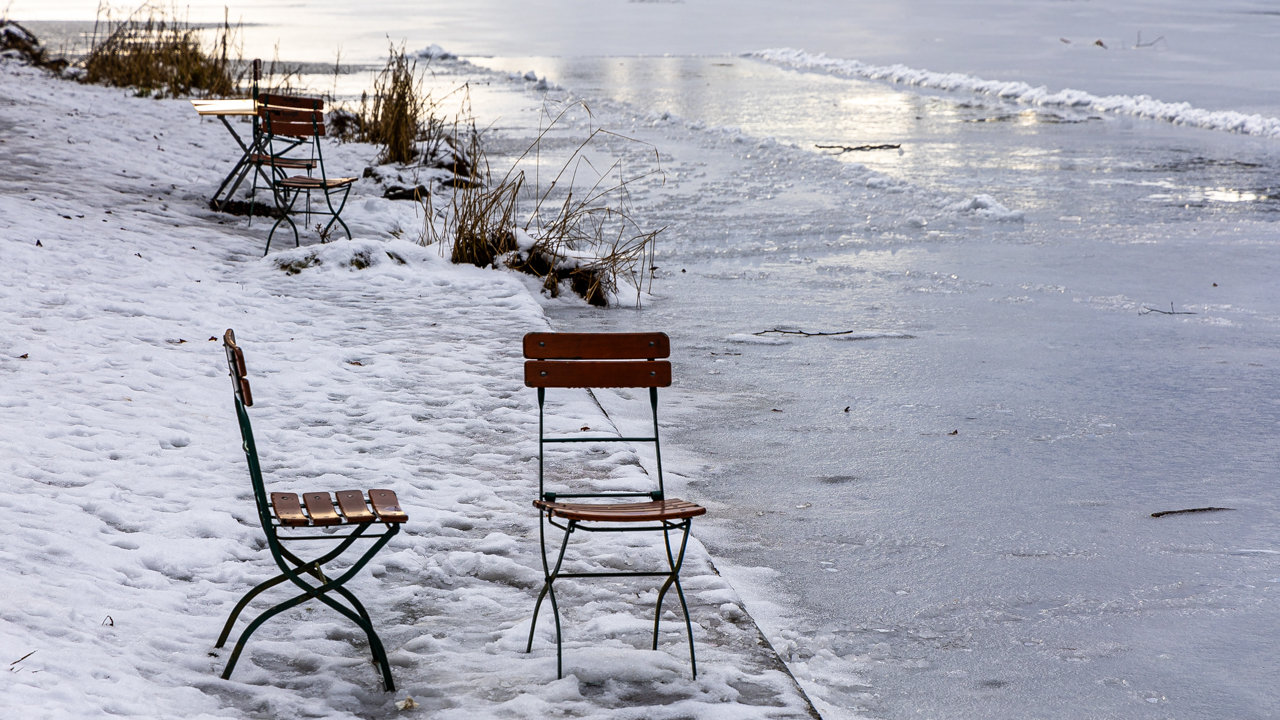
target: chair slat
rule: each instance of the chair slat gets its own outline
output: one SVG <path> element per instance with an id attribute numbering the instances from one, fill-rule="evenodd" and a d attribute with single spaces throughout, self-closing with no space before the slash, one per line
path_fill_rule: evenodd
<path id="1" fill-rule="evenodd" d="M 378 489 L 370 489 L 368 493 L 370 503 L 381 520 L 388 523 L 402 523 L 407 521 L 407 515 L 401 508 L 396 494 L 392 490 Z"/>
<path id="2" fill-rule="evenodd" d="M 293 176 L 278 181 L 277 184 L 283 187 L 320 189 L 341 187 L 355 182 L 360 178 L 330 178 L 326 179 L 301 176 Z"/>
<path id="3" fill-rule="evenodd" d="M 666 358 L 670 356 L 670 339 L 664 332 L 649 333 L 530 333 L 525 335 L 523 343 L 524 357 L 531 359 L 587 359 L 610 360 Z"/>
<path id="4" fill-rule="evenodd" d="M 243 405 L 246 407 L 253 407 L 253 399 L 249 381 L 244 377 L 237 378 L 242 397 Z"/>
<path id="5" fill-rule="evenodd" d="M 345 490 L 336 493 L 338 505 L 349 523 L 366 523 L 376 521 L 376 517 L 369 509 L 365 501 L 363 492 L 358 490 Z"/>
<path id="6" fill-rule="evenodd" d="M 264 118 L 269 118 L 273 123 L 280 122 L 304 122 L 309 123 L 313 121 L 323 122 L 324 117 L 324 113 L 319 111 L 283 109 L 263 107 L 259 109 L 259 117 Z"/>
<path id="7" fill-rule="evenodd" d="M 312 492 L 303 494 L 303 501 L 313 524 L 317 526 L 325 526 L 341 524 L 343 519 L 335 511 L 332 499 L 328 492 Z"/>
<path id="8" fill-rule="evenodd" d="M 255 164 L 272 165 L 279 168 L 294 169 L 314 169 L 318 164 L 314 159 L 281 157 L 257 153 L 248 156 L 248 161 Z"/>
<path id="9" fill-rule="evenodd" d="M 599 504 L 561 503 L 542 501 L 534 501 L 534 506 L 565 519 L 584 521 L 623 523 L 632 522 L 648 522 L 683 519 L 695 517 L 705 514 L 706 508 L 693 503 L 677 499 L 670 499 L 659 501 L 624 504 Z"/>
<path id="10" fill-rule="evenodd" d="M 290 137 L 322 137 L 326 135 L 325 126 L 321 124 L 313 124 L 309 122 L 271 122 L 268 127 L 263 128 L 272 135 Z"/>
<path id="11" fill-rule="evenodd" d="M 309 524 L 307 516 L 303 513 L 298 495 L 294 493 L 272 492 L 271 497 L 271 504 L 277 518 L 286 526 L 305 526 Z"/>
<path id="12" fill-rule="evenodd" d="M 668 387 L 671 383 L 671 366 L 669 361 L 587 361 L 532 360 L 525 362 L 525 384 L 529 387 L 594 388 L 617 387 Z"/>
<path id="13" fill-rule="evenodd" d="M 266 106 L 280 108 L 296 108 L 324 110 L 324 101 L 319 98 L 263 93 L 259 93 L 258 98 L 258 104 Z"/>

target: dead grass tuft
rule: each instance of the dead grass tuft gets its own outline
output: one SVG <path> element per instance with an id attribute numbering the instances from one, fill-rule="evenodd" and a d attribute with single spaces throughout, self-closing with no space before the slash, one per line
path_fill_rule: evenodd
<path id="1" fill-rule="evenodd" d="M 358 112 L 352 117 L 348 115 L 342 131 L 350 133 L 349 128 L 354 124 L 354 139 L 379 145 L 381 149 L 377 160 L 379 164 L 410 164 L 418 154 L 417 144 L 423 132 L 421 125 L 429 105 L 429 98 L 417 76 L 417 61 L 409 59 L 402 44 L 399 49 L 391 47 L 387 64 L 375 78 L 372 98 L 368 93 L 362 93 Z"/>
<path id="2" fill-rule="evenodd" d="M 590 156 L 615 156 L 606 145 L 615 140 L 627 145 L 645 143 L 596 127 L 561 166 L 545 189 L 541 185 L 542 143 L 553 127 L 575 106 L 591 113 L 584 103 L 574 103 L 553 117 L 547 112 L 541 133 L 504 176 L 495 181 L 490 175 L 488 160 L 472 122 L 466 154 L 473 159 L 475 181 L 456 188 L 447 206 L 436 210 L 428 199 L 422 244 L 452 239 L 452 261 L 486 267 L 500 264 L 542 279 L 545 292 L 556 298 L 563 284 L 595 306 L 607 306 L 618 293 L 620 281 L 635 287 L 638 300 L 660 229 L 646 231 L 635 218 L 629 187 L 646 177 L 663 174 L 659 160 L 655 170 L 628 176 L 617 158 L 602 172 L 590 161 Z M 534 205 L 522 226 L 517 226 L 522 189 L 528 190 Z M 531 162 L 536 176 L 533 188 L 527 188 L 525 171 L 521 166 Z M 580 173 L 591 179 L 589 185 L 579 182 Z"/>
<path id="3" fill-rule="evenodd" d="M 210 47 L 203 45 L 201 30 L 185 22 L 171 18 L 167 12 L 157 6 L 145 4 L 122 20 L 115 20 L 110 9 L 100 13 L 96 23 L 91 49 L 84 61 L 83 82 L 137 88 L 139 96 L 231 96 L 237 94 L 238 84 L 234 71 L 240 62 L 230 58 L 236 32 L 226 19 L 219 28 Z"/>

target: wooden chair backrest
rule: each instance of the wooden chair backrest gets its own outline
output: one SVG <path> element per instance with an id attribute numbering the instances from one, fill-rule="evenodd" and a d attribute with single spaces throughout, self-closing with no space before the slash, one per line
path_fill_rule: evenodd
<path id="1" fill-rule="evenodd" d="M 323 112 L 318 110 L 306 110 L 288 109 L 266 106 L 259 106 L 258 115 L 262 123 L 262 130 L 268 134 L 291 137 L 319 137 L 325 135 Z"/>
<path id="2" fill-rule="evenodd" d="M 251 407 L 253 403 L 251 390 L 247 376 L 247 369 L 242 351 L 236 344 L 233 329 L 227 329 L 224 335 L 224 346 L 226 350 L 233 381 L 233 387 L 242 404 L 246 407 Z"/>
<path id="3" fill-rule="evenodd" d="M 647 388 L 666 387 L 671 384 L 671 366 L 669 361 L 657 359 L 670 356 L 670 339 L 665 333 L 529 333 L 524 338 L 524 356 L 531 359 L 525 363 L 525 384 L 529 387 L 594 388 L 617 387 Z"/>

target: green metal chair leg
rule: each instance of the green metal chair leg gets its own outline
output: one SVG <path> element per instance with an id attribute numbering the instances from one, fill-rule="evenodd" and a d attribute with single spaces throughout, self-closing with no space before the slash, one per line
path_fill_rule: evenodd
<path id="1" fill-rule="evenodd" d="M 340 213 L 344 208 L 350 192 L 351 186 L 346 184 L 342 199 L 337 210 L 334 209 L 331 201 L 331 197 L 327 190 L 325 193 L 326 202 L 329 208 L 332 218 L 325 226 L 326 233 L 332 227 L 335 222 L 341 225 L 346 233 L 348 240 L 352 239 L 351 233 L 348 227 L 340 217 Z"/>
<path id="2" fill-rule="evenodd" d="M 663 535 L 669 563 L 672 568 L 672 577 L 685 619 L 687 635 L 690 646 L 692 676 L 695 681 L 697 674 L 694 639 L 691 619 L 679 577 L 687 547 L 687 543 L 691 528 L 691 519 L 683 521 L 681 542 L 679 551 L 673 560 L 668 532 L 664 528 Z"/>
<path id="3" fill-rule="evenodd" d="M 228 618 L 214 648 L 222 648 L 229 636 L 239 615 L 252 599 L 264 591 L 282 583 L 288 579 L 282 573 L 258 585 L 245 594 L 237 604 Z"/>
<path id="4" fill-rule="evenodd" d="M 370 648 L 375 662 L 379 664 L 384 676 L 384 686 L 388 692 L 394 692 L 394 682 L 391 675 L 388 658 L 382 643 L 366 613 L 362 612 L 358 615 L 331 598 L 327 597 L 323 594 L 318 594 L 316 599 L 336 610 L 353 621 L 365 632 L 370 644 Z M 349 594 L 339 588 L 332 588 L 345 596 Z"/>
<path id="5" fill-rule="evenodd" d="M 305 593 L 269 609 L 253 620 L 238 640 L 234 648 L 222 675 L 222 679 L 229 680 L 233 670 L 248 639 L 259 627 L 272 617 L 301 604 L 312 597 L 309 593 Z"/>
<path id="6" fill-rule="evenodd" d="M 576 521 L 569 521 L 564 536 L 554 569 L 550 569 L 546 554 L 545 535 L 545 527 L 540 520 L 540 536 L 545 577 L 544 585 L 535 606 L 526 652 L 531 652 L 539 611 L 544 598 L 550 599 L 556 629 L 557 647 L 557 678 L 563 677 L 562 670 L 562 628 L 558 610 L 558 605 L 554 592 L 554 581 L 557 577 L 567 550 L 568 541 L 576 526 Z"/>
<path id="7" fill-rule="evenodd" d="M 264 252 L 264 258 L 268 253 L 272 238 L 276 230 L 282 222 L 287 220 L 292 230 L 295 237 L 295 247 L 300 245 L 298 230 L 290 215 L 298 197 L 299 193 L 295 192 L 282 213 L 282 217 L 277 219 L 270 230 L 267 243 Z M 281 203 L 277 196 L 277 207 L 279 210 Z"/>
<path id="8" fill-rule="evenodd" d="M 665 546 L 669 564 L 672 570 L 671 574 L 661 587 L 655 609 L 655 618 L 653 642 L 652 648 L 658 650 L 659 634 L 662 606 L 666 593 L 674 585 L 683 611 L 690 648 L 692 673 L 695 680 L 697 672 L 693 638 L 692 624 L 687 605 L 679 580 L 679 575 L 685 553 L 691 522 L 686 521 L 674 527 L 683 530 L 681 545 L 678 555 L 672 553 L 669 535 L 669 528 L 664 527 L 663 532 Z"/>
<path id="9" fill-rule="evenodd" d="M 562 633 L 557 601 L 556 600 L 553 587 L 549 587 L 549 597 L 553 612 L 556 629 L 557 657 L 557 679 L 563 679 L 563 674 Z"/>

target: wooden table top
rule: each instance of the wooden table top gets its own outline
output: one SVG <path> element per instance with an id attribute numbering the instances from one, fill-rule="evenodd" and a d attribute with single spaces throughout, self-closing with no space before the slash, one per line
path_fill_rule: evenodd
<path id="1" fill-rule="evenodd" d="M 253 99 L 228 99 L 226 100 L 194 100 L 190 101 L 199 115 L 204 116 L 255 116 L 255 105 Z"/>

